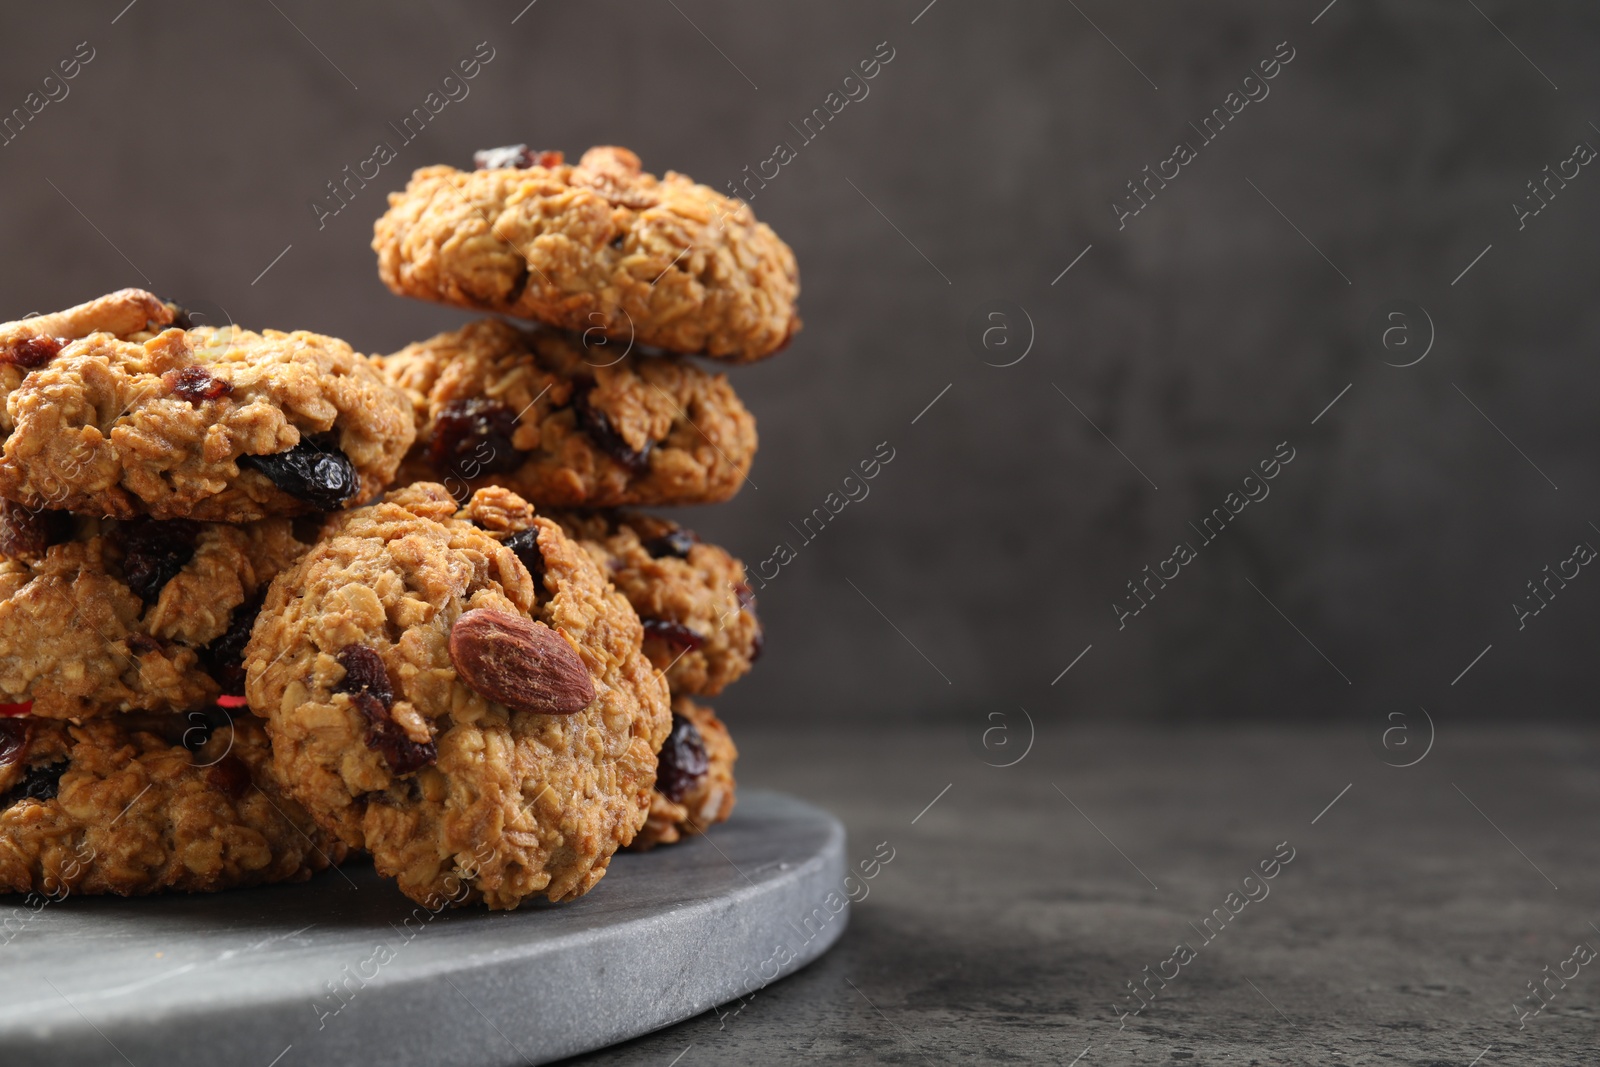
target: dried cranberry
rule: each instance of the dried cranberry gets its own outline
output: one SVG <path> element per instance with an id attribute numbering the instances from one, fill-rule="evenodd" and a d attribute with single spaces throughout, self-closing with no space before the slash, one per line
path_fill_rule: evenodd
<path id="1" fill-rule="evenodd" d="M 473 157 L 474 165 L 476 170 L 497 169 L 525 169 L 537 166 L 546 167 L 560 166 L 564 160 L 564 153 L 557 151 L 531 151 L 526 144 L 512 145 L 476 151 Z"/>
<path id="2" fill-rule="evenodd" d="M 6 703 L 0 704 L 0 717 L 18 717 L 28 715 L 33 705 L 32 700 L 19 703 Z"/>
<path id="3" fill-rule="evenodd" d="M 163 384 L 177 396 L 196 405 L 207 400 L 213 400 L 228 396 L 234 389 L 230 382 L 215 377 L 203 366 L 196 364 L 181 369 L 169 371 L 162 375 Z"/>
<path id="4" fill-rule="evenodd" d="M 239 464 L 258 470 L 284 492 L 310 504 L 319 510 L 327 511 L 339 508 L 358 491 L 359 481 L 353 463 L 340 449 L 330 444 L 303 438 L 300 442 L 288 451 L 266 455 L 245 455 L 240 457 Z"/>
<path id="5" fill-rule="evenodd" d="M 386 706 L 374 694 L 365 691 L 352 694 L 351 703 L 364 717 L 368 727 L 365 742 L 367 747 L 379 753 L 395 775 L 408 775 L 437 760 L 437 745 L 432 741 L 420 744 L 411 740 L 400 726 L 393 721 Z"/>
<path id="6" fill-rule="evenodd" d="M 698 541 L 698 537 L 693 531 L 677 528 L 666 534 L 644 541 L 642 545 L 653 558 L 673 557 L 685 560 L 694 546 Z"/>
<path id="7" fill-rule="evenodd" d="M 537 591 L 543 591 L 545 567 L 544 559 L 537 543 L 537 531 L 530 529 L 516 532 L 502 542 L 505 547 L 511 550 L 524 565 L 532 577 Z"/>
<path id="8" fill-rule="evenodd" d="M 232 610 L 228 629 L 204 648 L 199 655 L 205 669 L 220 685 L 225 695 L 243 695 L 245 675 L 243 664 L 243 653 L 264 599 L 266 589 L 262 589 Z"/>
<path id="9" fill-rule="evenodd" d="M 68 761 L 62 760 L 52 764 L 30 767 L 20 782 L 0 798 L 0 811 L 27 799 L 43 801 L 57 797 L 60 779 L 68 768 Z"/>
<path id="10" fill-rule="evenodd" d="M 705 643 L 704 637 L 680 623 L 667 620 L 649 618 L 642 620 L 646 640 L 653 637 L 663 641 L 681 652 L 701 649 Z"/>
<path id="11" fill-rule="evenodd" d="M 182 570 L 194 555 L 194 543 L 200 529 L 195 522 L 183 519 L 161 520 L 143 518 L 129 522 L 122 527 L 121 539 L 124 550 L 123 570 L 126 583 L 147 604 L 153 604 L 158 598 L 163 587 Z"/>
<path id="12" fill-rule="evenodd" d="M 344 678 L 334 687 L 334 691 L 355 694 L 366 693 L 377 699 L 386 712 L 393 701 L 393 689 L 381 656 L 375 649 L 359 644 L 351 644 L 344 647 L 335 658 L 346 671 Z"/>
<path id="13" fill-rule="evenodd" d="M 745 582 L 738 582 L 734 587 L 736 598 L 742 611 L 754 611 L 756 600 L 754 594 L 750 587 Z"/>
<path id="14" fill-rule="evenodd" d="M 12 342 L 0 350 L 0 362 L 8 363 L 30 370 L 42 366 L 54 358 L 70 342 L 58 338 L 34 336 L 20 339 Z"/>
<path id="15" fill-rule="evenodd" d="M 593 380 L 575 385 L 572 398 L 572 405 L 578 426 L 600 450 L 634 473 L 641 473 L 649 468 L 649 456 L 654 443 L 648 442 L 642 451 L 635 451 L 617 431 L 606 413 L 592 406 L 588 396 L 595 386 Z"/>
<path id="16" fill-rule="evenodd" d="M 236 756 L 229 754 L 208 767 L 206 777 L 210 786 L 236 800 L 241 799 L 254 783 L 248 765 Z"/>
<path id="17" fill-rule="evenodd" d="M 523 464 L 525 454 L 514 447 L 512 441 L 517 424 L 517 415 L 506 405 L 494 400 L 475 397 L 453 401 L 442 409 L 436 420 L 430 447 L 430 456 L 436 467 L 468 480 L 489 474 L 512 472 Z"/>
<path id="18" fill-rule="evenodd" d="M 10 767 L 24 758 L 28 740 L 28 724 L 23 722 L 0 722 L 0 770 Z"/>
<path id="19" fill-rule="evenodd" d="M 696 726 L 688 719 L 674 712 L 672 719 L 672 728 L 658 756 L 658 765 L 655 788 L 673 802 L 680 802 L 709 770 L 709 760 L 702 736 Z"/>

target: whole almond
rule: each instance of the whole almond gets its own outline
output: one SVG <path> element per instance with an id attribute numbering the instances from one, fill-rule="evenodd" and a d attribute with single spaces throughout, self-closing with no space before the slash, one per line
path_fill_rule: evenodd
<path id="1" fill-rule="evenodd" d="M 465 613 L 454 623 L 449 636 L 449 653 L 461 680 L 481 696 L 516 710 L 545 714 L 570 714 L 586 708 L 594 699 L 594 688 L 589 673 L 575 651 L 561 635 L 540 622 L 489 609 L 477 609 Z"/>

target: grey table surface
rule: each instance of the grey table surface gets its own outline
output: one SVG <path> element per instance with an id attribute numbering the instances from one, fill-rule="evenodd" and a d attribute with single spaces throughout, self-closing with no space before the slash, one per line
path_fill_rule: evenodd
<path id="1" fill-rule="evenodd" d="M 981 710 L 965 725 L 860 729 L 734 728 L 741 748 L 741 780 L 815 800 L 845 821 L 852 864 L 870 860 L 881 842 L 894 856 L 865 887 L 845 935 L 829 954 L 798 973 L 711 1013 L 570 1063 L 658 1065 L 836 1063 L 1272 1064 L 1563 1065 L 1600 1063 L 1600 965 L 1573 963 L 1575 945 L 1600 946 L 1600 868 L 1595 829 L 1600 811 L 1600 731 L 1460 727 L 1439 714 L 1434 742 L 1420 712 L 1399 720 L 1375 710 L 1369 730 L 1094 731 L 1040 718 L 1031 750 L 1024 715 Z M 1194 929 L 1234 891 L 1263 889 L 1242 879 L 1284 841 L 1295 851 L 1266 892 L 1204 941 Z M 1124 984 L 1163 969 L 1180 940 L 1197 951 L 1140 1014 L 1119 1022 L 1116 1006 L 1136 1005 Z M 1529 1001 L 1528 983 L 1547 979 L 1543 1001 Z"/>

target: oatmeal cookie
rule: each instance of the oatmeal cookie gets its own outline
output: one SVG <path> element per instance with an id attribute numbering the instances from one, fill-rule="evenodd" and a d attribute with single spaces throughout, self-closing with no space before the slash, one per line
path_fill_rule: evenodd
<path id="1" fill-rule="evenodd" d="M 486 319 L 407 347 L 383 361 L 390 379 L 412 397 L 419 438 L 402 471 L 401 480 L 444 480 L 460 497 L 485 484 L 507 485 L 536 505 L 601 507 L 625 504 L 687 504 L 727 500 L 742 486 L 757 449 L 755 422 L 721 374 L 711 374 L 686 361 L 634 353 L 618 356 L 616 346 L 587 346 L 579 337 L 545 329 L 524 333 L 497 319 Z"/>
<path id="2" fill-rule="evenodd" d="M 37 509 L 54 508 L 124 519 L 140 515 L 232 522 L 338 508 L 371 499 L 391 480 L 415 433 L 409 405 L 372 364 L 339 340 L 307 332 L 249 332 L 231 326 L 182 329 L 170 324 L 179 312 L 149 295 L 129 290 L 59 314 L 0 325 L 0 495 Z"/>
<path id="3" fill-rule="evenodd" d="M 197 707 L 223 694 L 243 694 L 241 652 L 267 584 L 309 546 L 296 534 L 294 519 L 265 519 L 241 526 L 144 518 L 123 521 L 72 516 L 62 512 L 31 512 L 16 503 L 0 502 L 0 701 L 43 718 L 79 718 L 134 710 L 181 711 Z"/>
<path id="4" fill-rule="evenodd" d="M 664 518 L 633 512 L 588 512 L 544 511 L 585 548 L 629 601 L 644 623 L 644 652 L 666 676 L 673 694 L 715 695 L 746 673 L 762 651 L 763 634 L 743 564 L 721 547 L 701 542 L 694 533 Z"/>
<path id="5" fill-rule="evenodd" d="M 321 542 L 273 583 L 245 654 L 250 705 L 268 718 L 277 775 L 321 824 L 354 848 L 364 848 L 409 897 L 424 903 L 482 901 L 492 908 L 510 908 L 540 892 L 555 902 L 580 896 L 600 880 L 614 851 L 632 840 L 647 816 L 658 751 L 671 725 L 666 684 L 642 653 L 638 617 L 583 550 L 514 493 L 496 487 L 479 490 L 461 512 L 443 485 L 419 483 L 393 493 L 380 503 L 333 517 Z"/>
<path id="6" fill-rule="evenodd" d="M 317 828 L 306 812 L 275 785 L 268 773 L 270 750 L 261 724 L 245 715 L 233 722 L 219 708 L 212 713 L 94 720 L 78 725 L 29 718 L 0 720 L 0 892 L 32 892 L 56 900 L 72 894 L 138 895 L 166 891 L 203 892 L 303 879 L 345 858 L 346 847 Z"/>
<path id="7" fill-rule="evenodd" d="M 672 729 L 658 757 L 657 781 L 647 822 L 630 847 L 641 852 L 660 844 L 671 844 L 728 819 L 736 803 L 733 769 L 738 753 L 729 731 L 711 709 L 679 696 L 673 703 Z"/>
<path id="8" fill-rule="evenodd" d="M 741 363 L 757 360 L 781 350 L 801 326 L 794 306 L 799 287 L 794 254 L 740 199 L 729 198 L 671 171 L 662 180 L 642 171 L 636 154 L 618 147 L 592 147 L 575 166 L 563 163 L 561 153 L 534 153 L 517 146 L 478 154 L 479 169 L 470 173 L 439 165 L 416 170 L 404 192 L 390 194 L 388 212 L 376 222 L 373 244 L 383 282 L 397 294 L 538 320 L 564 329 L 596 331 L 614 339 Z"/>

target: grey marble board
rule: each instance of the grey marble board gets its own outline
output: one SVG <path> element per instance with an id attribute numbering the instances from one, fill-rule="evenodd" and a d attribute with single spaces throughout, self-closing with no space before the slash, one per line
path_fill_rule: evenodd
<path id="1" fill-rule="evenodd" d="M 614 860 L 605 879 L 580 901 L 493 914 L 477 908 L 431 913 L 405 899 L 365 861 L 320 875 L 309 883 L 211 895 L 143 898 L 70 898 L 34 909 L 15 896 L 0 897 L 0 967 L 9 991 L 0 1003 L 0 1065 L 97 1064 L 173 1067 L 223 1063 L 253 1067 L 303 1067 L 381 1062 L 399 1067 L 486 1067 L 547 1061 L 620 1041 L 698 1014 L 803 966 L 826 950 L 844 930 L 844 830 L 832 815 L 782 794 L 745 790 L 733 818 L 702 839 Z"/>

